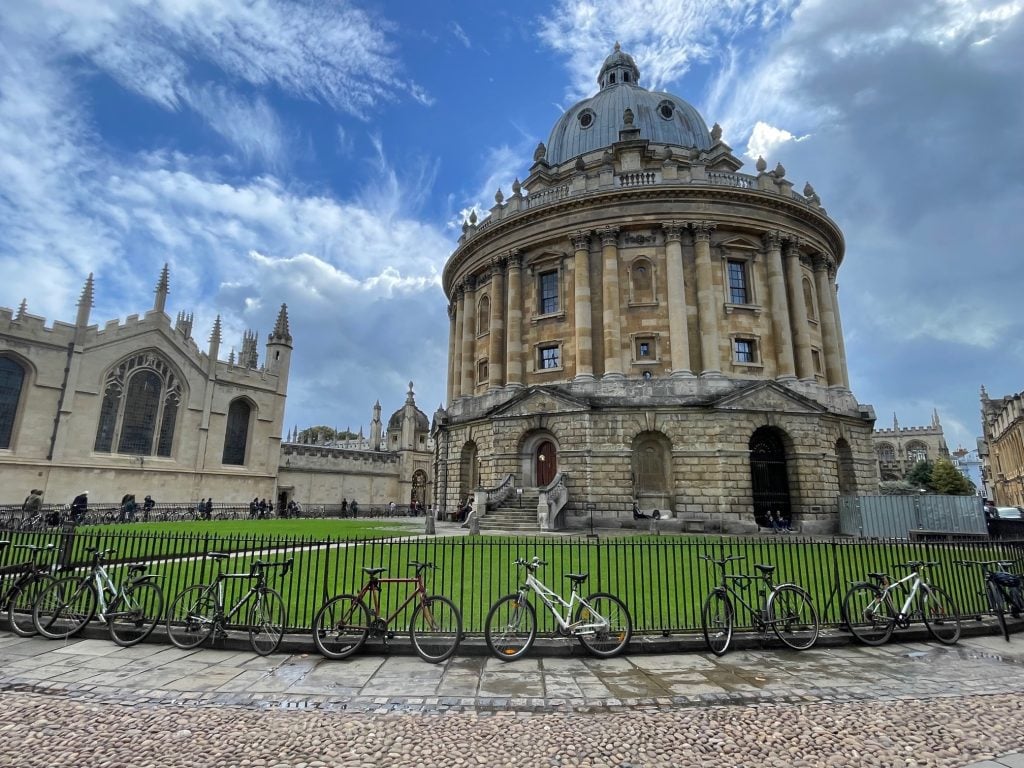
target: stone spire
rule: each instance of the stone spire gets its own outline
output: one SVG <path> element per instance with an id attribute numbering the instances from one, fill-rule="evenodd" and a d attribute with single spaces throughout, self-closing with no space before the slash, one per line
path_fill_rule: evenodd
<path id="1" fill-rule="evenodd" d="M 161 271 L 160 277 L 155 289 L 155 298 L 153 311 L 162 313 L 165 312 L 166 301 L 169 290 L 169 268 L 166 262 Z"/>
<path id="2" fill-rule="evenodd" d="M 894 412 L 893 417 L 893 429 L 898 432 L 899 427 L 899 423 L 897 417 L 896 412 Z"/>
<path id="3" fill-rule="evenodd" d="M 228 365 L 235 366 L 235 351 L 233 347 L 232 347 L 229 353 L 228 360 Z"/>
<path id="4" fill-rule="evenodd" d="M 378 399 L 373 406 L 373 415 L 370 428 L 370 446 L 372 450 L 380 450 L 381 446 L 382 434 L 381 405 Z"/>
<path id="5" fill-rule="evenodd" d="M 254 332 L 250 330 L 246 330 L 243 335 L 242 346 L 239 354 L 238 361 L 239 366 L 248 369 L 256 369 L 258 366 L 258 352 L 257 347 L 258 331 Z"/>
<path id="6" fill-rule="evenodd" d="M 94 304 L 94 282 L 93 273 L 90 272 L 86 281 L 78 303 L 78 312 L 76 322 L 76 326 L 83 328 L 88 326 L 91 309 Z"/>
<path id="7" fill-rule="evenodd" d="M 20 305 L 15 319 L 20 321 L 24 319 L 27 314 L 27 299 L 23 298 Z"/>
<path id="8" fill-rule="evenodd" d="M 212 363 L 217 360 L 219 353 L 219 348 L 222 340 L 221 323 L 221 317 L 219 313 L 216 317 L 214 325 L 211 333 L 208 353 Z"/>
<path id="9" fill-rule="evenodd" d="M 293 343 L 289 328 L 289 322 L 286 303 L 282 303 L 273 331 L 268 341 L 289 344 Z"/>
<path id="10" fill-rule="evenodd" d="M 937 429 L 941 426 L 940 419 L 938 413 L 937 408 L 933 409 L 932 427 Z"/>
<path id="11" fill-rule="evenodd" d="M 191 338 L 193 322 L 193 314 L 179 311 L 177 317 L 175 325 L 175 329 L 180 332 L 187 339 Z"/>

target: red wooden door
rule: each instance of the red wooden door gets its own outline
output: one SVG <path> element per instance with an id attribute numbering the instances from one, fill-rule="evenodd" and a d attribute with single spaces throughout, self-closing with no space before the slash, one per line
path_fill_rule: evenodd
<path id="1" fill-rule="evenodd" d="M 537 447 L 536 464 L 536 475 L 538 488 L 548 485 L 554 478 L 557 472 L 557 458 L 554 444 L 550 441 L 544 441 Z"/>

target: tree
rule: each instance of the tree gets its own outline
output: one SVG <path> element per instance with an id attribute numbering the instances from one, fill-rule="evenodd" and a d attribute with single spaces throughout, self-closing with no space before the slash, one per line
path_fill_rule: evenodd
<path id="1" fill-rule="evenodd" d="M 879 483 L 879 491 L 881 495 L 905 495 L 917 493 L 917 489 L 905 480 L 884 480 Z"/>
<path id="2" fill-rule="evenodd" d="M 359 436 L 347 430 L 336 430 L 332 427 L 321 425 L 317 426 L 312 426 L 299 432 L 298 438 L 298 442 L 308 444 L 322 444 L 327 442 L 354 439 Z"/>
<path id="3" fill-rule="evenodd" d="M 923 488 L 930 491 L 934 490 L 932 483 L 932 475 L 933 467 L 932 462 L 925 460 L 919 460 L 907 473 L 904 479 L 908 482 L 915 488 L 919 489 Z"/>
<path id="4" fill-rule="evenodd" d="M 955 466 L 948 459 L 940 458 L 935 463 L 931 473 L 932 486 L 936 493 L 951 495 L 968 495 L 973 493 L 973 486 Z"/>

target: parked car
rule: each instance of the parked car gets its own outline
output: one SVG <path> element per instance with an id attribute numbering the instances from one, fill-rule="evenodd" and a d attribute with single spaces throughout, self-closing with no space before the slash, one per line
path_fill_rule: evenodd
<path id="1" fill-rule="evenodd" d="M 1024 507 L 1018 506 L 1005 506 L 1001 507 L 995 507 L 993 511 L 993 519 L 1012 520 L 1024 520 Z"/>

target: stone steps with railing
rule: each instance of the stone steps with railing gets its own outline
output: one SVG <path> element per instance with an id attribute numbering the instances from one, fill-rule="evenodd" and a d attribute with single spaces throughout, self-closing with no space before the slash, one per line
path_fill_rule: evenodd
<path id="1" fill-rule="evenodd" d="M 485 530 L 525 530 L 538 531 L 537 514 L 537 508 L 539 497 L 537 490 L 531 489 L 524 492 L 521 499 L 514 497 L 509 499 L 499 507 L 487 511 L 486 515 L 481 520 L 481 528 Z"/>

